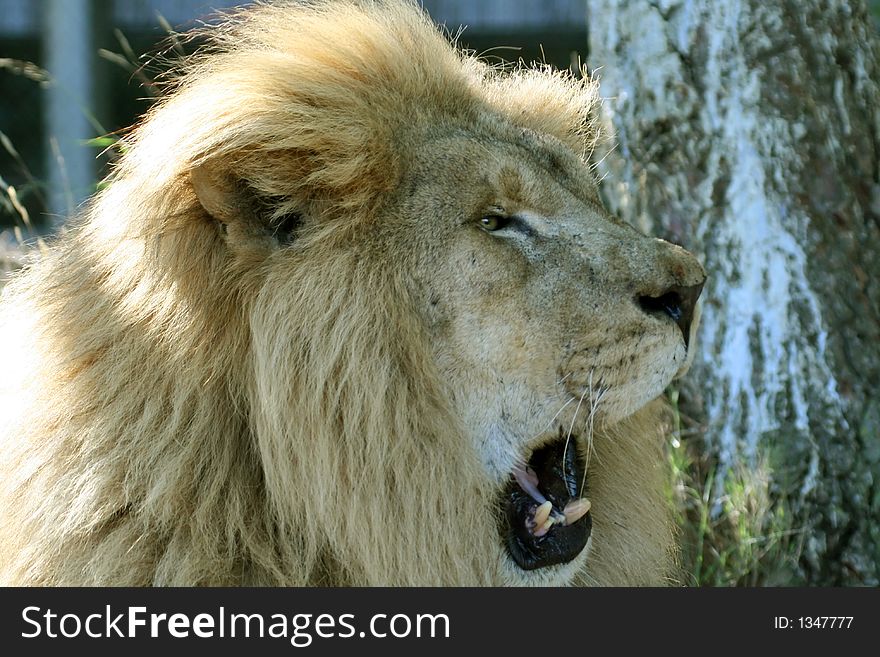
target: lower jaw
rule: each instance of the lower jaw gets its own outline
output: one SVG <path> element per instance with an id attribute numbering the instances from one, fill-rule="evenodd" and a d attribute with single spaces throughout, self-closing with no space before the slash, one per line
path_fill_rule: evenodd
<path id="1" fill-rule="evenodd" d="M 508 587 L 562 587 L 584 585 L 590 583 L 588 562 L 590 557 L 592 539 L 589 539 L 584 549 L 574 558 L 567 562 L 554 565 L 526 570 L 514 561 L 506 545 L 500 547 L 504 564 L 499 573 L 498 585 Z"/>

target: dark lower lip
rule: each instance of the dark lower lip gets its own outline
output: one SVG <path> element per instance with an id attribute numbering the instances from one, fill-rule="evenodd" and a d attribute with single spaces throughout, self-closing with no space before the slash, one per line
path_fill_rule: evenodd
<path id="1" fill-rule="evenodd" d="M 512 477 L 503 492 L 504 517 L 501 528 L 502 534 L 510 556 L 519 567 L 525 570 L 533 570 L 569 562 L 579 555 L 587 545 L 592 529 L 592 520 L 590 512 L 574 523 L 565 526 L 555 525 L 544 536 L 536 537 L 529 528 L 527 521 L 533 516 L 537 503 Z M 553 503 L 554 509 L 561 510 L 571 501 L 582 496 L 581 486 L 584 481 L 585 465 L 573 438 L 566 444 L 565 436 L 560 434 L 560 438 L 535 450 L 529 460 L 529 466 L 538 476 L 540 492 Z"/>

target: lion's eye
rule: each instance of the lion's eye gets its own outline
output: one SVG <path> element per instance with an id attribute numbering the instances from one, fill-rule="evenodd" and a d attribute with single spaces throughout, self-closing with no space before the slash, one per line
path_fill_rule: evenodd
<path id="1" fill-rule="evenodd" d="M 512 218 L 500 215 L 492 214 L 483 216 L 480 220 L 480 226 L 485 230 L 489 232 L 500 230 L 508 226 Z"/>

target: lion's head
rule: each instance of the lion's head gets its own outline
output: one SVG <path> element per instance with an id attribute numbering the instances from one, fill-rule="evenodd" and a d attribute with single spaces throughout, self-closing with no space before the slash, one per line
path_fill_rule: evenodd
<path id="1" fill-rule="evenodd" d="M 545 70 L 500 71 L 458 51 L 410 2 L 338 1 L 266 5 L 240 13 L 209 33 L 209 43 L 137 131 L 108 188 L 87 209 L 84 222 L 11 286 L 7 332 L 24 358 L 15 416 L 6 430 L 5 496 L 3 569 L 6 581 L 125 583 L 559 584 L 659 582 L 668 574 L 673 546 L 662 491 L 657 415 L 649 404 L 685 365 L 694 310 L 705 272 L 686 250 L 637 233 L 604 210 L 588 159 L 595 137 L 596 84 Z"/>

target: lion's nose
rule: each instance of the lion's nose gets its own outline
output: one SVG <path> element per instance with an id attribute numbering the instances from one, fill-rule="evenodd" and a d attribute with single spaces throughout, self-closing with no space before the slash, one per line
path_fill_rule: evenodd
<path id="1" fill-rule="evenodd" d="M 688 286 L 672 286 L 658 295 L 640 295 L 637 300 L 641 309 L 649 315 L 667 317 L 671 318 L 681 329 L 687 347 L 689 342 L 690 329 L 694 316 L 695 306 L 705 283 L 705 279 L 697 284 Z"/>

